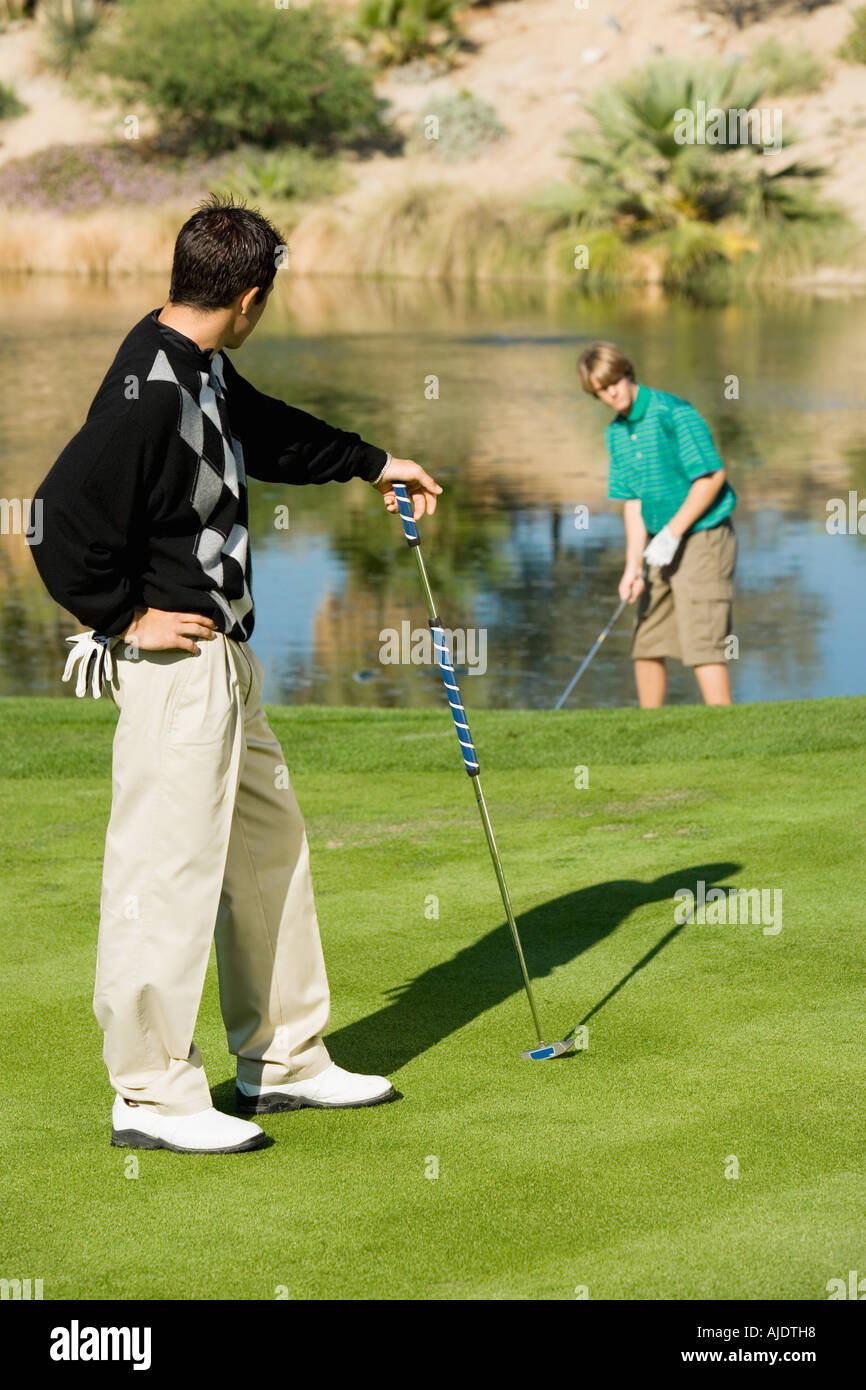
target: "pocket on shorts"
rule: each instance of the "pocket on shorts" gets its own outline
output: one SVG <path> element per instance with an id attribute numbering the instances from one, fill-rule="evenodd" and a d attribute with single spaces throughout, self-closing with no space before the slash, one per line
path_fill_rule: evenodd
<path id="1" fill-rule="evenodd" d="M 732 609 L 730 601 L 723 598 L 700 597 L 681 604 L 678 614 L 683 663 L 689 665 L 724 662 L 727 658 L 725 643 L 731 629 Z"/>
<path id="2" fill-rule="evenodd" d="M 717 558 L 716 562 L 721 581 L 729 596 L 732 597 L 733 589 L 733 578 L 736 566 L 737 542 L 733 526 L 729 523 L 723 523 L 712 529 L 710 533 Z"/>
<path id="3" fill-rule="evenodd" d="M 687 665 L 726 661 L 725 643 L 732 625 L 733 576 L 736 554 L 736 543 L 732 526 L 721 526 L 692 534 L 687 543 L 687 549 L 676 576 L 672 580 L 683 661 Z"/>
<path id="4" fill-rule="evenodd" d="M 704 600 L 712 602 L 724 601 L 731 602 L 733 595 L 733 577 L 736 555 L 736 541 L 731 527 L 720 525 L 719 527 L 693 533 L 687 540 L 681 563 L 671 578 L 671 584 L 678 599 L 677 589 L 690 601 Z"/>

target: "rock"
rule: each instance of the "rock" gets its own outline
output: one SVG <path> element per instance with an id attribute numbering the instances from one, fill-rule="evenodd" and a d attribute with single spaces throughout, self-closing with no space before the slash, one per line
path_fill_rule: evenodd
<path id="1" fill-rule="evenodd" d="M 590 65 L 600 62 L 606 55 L 606 50 L 599 48 L 588 48 L 583 50 L 580 55 L 580 62 L 584 65 Z"/>
<path id="2" fill-rule="evenodd" d="M 709 23 L 704 22 L 702 23 L 696 23 L 690 26 L 689 31 L 689 36 L 694 39 L 701 39 L 713 33 L 713 26 Z"/>
<path id="3" fill-rule="evenodd" d="M 430 82 L 448 73 L 449 69 L 447 64 L 437 59 L 423 59 L 419 58 L 394 68 L 391 73 L 392 80 L 396 82 L 410 84 Z"/>

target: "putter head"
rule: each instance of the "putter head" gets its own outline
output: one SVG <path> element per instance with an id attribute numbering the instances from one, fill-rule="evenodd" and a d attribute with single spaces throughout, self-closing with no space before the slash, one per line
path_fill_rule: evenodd
<path id="1" fill-rule="evenodd" d="M 547 1060 L 564 1055 L 573 1049 L 576 1039 L 572 1036 L 549 1045 L 543 1043 L 532 1049 L 521 1051 L 521 1059 L 535 1061 Z"/>

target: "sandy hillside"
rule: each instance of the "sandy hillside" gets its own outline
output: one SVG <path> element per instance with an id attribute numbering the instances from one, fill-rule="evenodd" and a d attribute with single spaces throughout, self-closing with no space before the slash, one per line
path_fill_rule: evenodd
<path id="1" fill-rule="evenodd" d="M 466 89 L 491 102 L 510 134 L 486 155 L 476 160 L 447 163 L 427 152 L 410 158 L 378 156 L 357 166 L 357 186 L 340 200 L 348 207 L 366 203 L 409 181 L 433 179 L 467 185 L 477 190 L 508 192 L 564 175 L 562 142 L 565 132 L 587 122 L 581 106 L 597 87 L 650 60 L 664 56 L 708 57 L 743 54 L 772 33 L 788 44 L 804 44 L 826 60 L 830 76 L 823 90 L 811 95 L 778 98 L 786 125 L 797 132 L 809 153 L 828 166 L 827 192 L 845 204 L 866 226 L 866 181 L 858 175 L 866 162 L 866 67 L 844 63 L 833 55 L 850 26 L 851 4 L 830 3 L 809 14 L 791 13 L 740 32 L 723 18 L 707 17 L 698 0 L 588 0 L 587 8 L 576 8 L 575 0 L 507 0 L 464 15 L 461 28 L 474 49 L 463 53 L 452 73 L 430 81 L 409 81 L 398 71 L 381 80 L 380 91 L 391 101 L 396 122 L 404 131 L 444 93 Z M 39 69 L 40 26 L 29 24 L 0 35 L 0 80 L 12 84 L 31 110 L 0 127 L 0 163 L 52 143 L 117 138 L 122 112 L 75 100 L 55 77 Z"/>
<path id="2" fill-rule="evenodd" d="M 44 38 L 43 25 L 28 23 L 18 25 L 0 35 L 0 81 L 13 87 L 18 97 L 29 108 L 22 116 L 0 123 L 0 162 L 28 155 L 50 144 L 94 142 L 116 138 L 121 128 L 117 113 L 75 98 L 61 80 L 41 66 L 39 57 Z"/>
<path id="3" fill-rule="evenodd" d="M 866 180 L 851 175 L 866 161 L 866 68 L 846 63 L 832 55 L 850 27 L 850 6 L 831 3 L 810 15 L 794 15 L 737 31 L 732 24 L 702 14 L 703 6 L 678 0 L 591 0 L 588 9 L 577 9 L 567 0 L 507 0 L 489 9 L 468 12 L 462 29 L 479 51 L 463 56 L 451 75 L 420 85 L 408 85 L 391 77 L 381 89 L 392 100 L 399 124 L 405 129 L 440 93 L 465 88 L 493 103 L 510 137 L 478 161 L 451 167 L 435 159 L 436 174 L 491 190 L 531 185 L 567 172 L 561 150 L 564 133 L 589 122 L 581 107 L 596 88 L 651 60 L 668 56 L 706 58 L 747 53 L 763 39 L 774 34 L 790 45 L 804 45 L 826 58 L 830 75 L 826 86 L 816 94 L 778 99 L 785 120 L 814 154 L 833 168 L 826 184 L 831 195 L 840 199 L 866 224 Z M 410 160 L 379 160 L 369 167 L 355 197 L 396 185 L 411 169 L 419 174 L 430 170 L 435 160 L 423 154 Z"/>

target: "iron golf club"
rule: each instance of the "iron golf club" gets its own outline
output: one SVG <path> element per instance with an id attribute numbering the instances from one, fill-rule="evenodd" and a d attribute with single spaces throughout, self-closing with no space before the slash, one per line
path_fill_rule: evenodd
<path id="1" fill-rule="evenodd" d="M 555 705 L 554 710 L 561 709 L 573 689 L 593 659 L 600 647 L 615 625 L 628 603 L 628 599 L 622 599 L 618 605 L 614 613 L 579 666 L 573 677 Z M 646 579 L 646 566 L 642 575 Z"/>
<path id="2" fill-rule="evenodd" d="M 433 645 L 455 726 L 466 771 L 472 782 L 514 946 L 518 959 L 539 1045 L 521 1052 L 521 1058 L 528 1060 L 546 1060 L 571 1051 L 575 1043 L 574 1036 L 547 1045 L 544 1041 L 532 988 L 480 780 L 479 765 L 457 683 L 442 623 L 437 613 L 420 548 L 420 541 L 412 504 L 405 484 L 395 483 L 393 487 L 406 541 L 414 554 L 428 610 Z"/>

